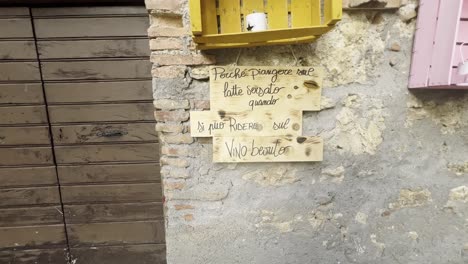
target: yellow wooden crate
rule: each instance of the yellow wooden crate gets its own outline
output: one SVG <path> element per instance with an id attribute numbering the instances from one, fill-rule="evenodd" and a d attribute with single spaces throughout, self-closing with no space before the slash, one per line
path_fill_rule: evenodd
<path id="1" fill-rule="evenodd" d="M 303 43 L 310 42 L 333 28 L 334 24 L 340 20 L 342 15 L 342 0 L 190 0 L 191 27 L 194 41 L 199 49 L 208 49 L 242 47 Z M 244 16 L 255 12 L 262 12 L 268 15 L 268 31 L 252 32 L 243 30 Z"/>

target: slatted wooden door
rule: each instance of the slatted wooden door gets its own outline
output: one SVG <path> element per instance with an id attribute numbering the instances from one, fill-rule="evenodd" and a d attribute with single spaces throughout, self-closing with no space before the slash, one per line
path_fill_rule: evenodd
<path id="1" fill-rule="evenodd" d="M 29 8 L 0 8 L 0 263 L 66 263 L 67 255 L 67 246 L 58 184 L 49 132 L 49 127 L 38 62 L 31 18 Z"/>
<path id="2" fill-rule="evenodd" d="M 38 264 L 59 263 L 90 264 L 165 263 L 165 246 L 162 198 L 159 170 L 159 149 L 154 124 L 148 41 L 146 32 L 149 22 L 145 7 L 68 7 L 64 8 L 31 8 L 31 20 L 28 9 L 17 15 L 26 17 L 11 21 L 12 12 L 0 9 L 5 14 L 0 23 L 14 23 L 25 26 L 23 31 L 0 32 L 0 57 L 7 58 L 0 63 L 0 112 L 1 132 L 0 165 L 5 167 L 0 169 L 0 263 L 36 263 L 34 255 L 48 253 Z M 15 243 L 33 244 L 32 251 L 11 253 L 11 249 L 19 248 Z M 29 241 L 32 232 L 37 230 L 39 234 Z M 10 260 L 19 254 L 24 261 Z M 7 54 L 2 54 L 2 47 L 9 47 Z M 34 227 L 15 229 L 17 225 Z"/>

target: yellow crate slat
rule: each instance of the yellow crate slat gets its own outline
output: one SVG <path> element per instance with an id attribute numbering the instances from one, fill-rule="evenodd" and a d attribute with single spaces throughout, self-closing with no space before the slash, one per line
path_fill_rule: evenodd
<path id="1" fill-rule="evenodd" d="M 217 34 L 218 32 L 217 18 L 216 11 L 216 2 L 214 1 L 200 0 L 202 4 L 202 17 L 203 31 L 203 35 L 212 34 Z"/>
<path id="2" fill-rule="evenodd" d="M 260 46 L 284 45 L 292 45 L 296 44 L 309 43 L 315 40 L 317 38 L 314 36 L 310 36 L 308 37 L 285 39 L 275 40 L 263 42 L 243 43 L 218 43 L 198 44 L 197 47 L 198 49 L 203 50 L 215 49 L 232 48 L 242 48 Z"/>
<path id="3" fill-rule="evenodd" d="M 190 0 L 189 3 L 190 9 L 190 13 L 191 29 L 194 35 L 201 35 L 202 33 L 202 17 L 201 1 L 203 0 Z"/>
<path id="4" fill-rule="evenodd" d="M 256 12 L 265 12 L 264 1 L 262 0 L 245 0 L 244 2 L 243 0 L 242 13 L 243 15 L 244 13 L 244 17 L 249 14 Z"/>
<path id="5" fill-rule="evenodd" d="M 299 38 L 297 37 L 312 36 L 321 35 L 325 33 L 332 28 L 325 26 L 316 26 L 314 27 L 295 28 L 281 29 L 271 30 L 256 32 L 243 32 L 237 33 L 221 34 L 197 36 L 194 37 L 194 41 L 197 43 L 240 43 L 263 42 L 278 39 Z"/>
<path id="6" fill-rule="evenodd" d="M 328 25 L 332 25 L 336 24 L 340 19 L 341 21 L 342 13 L 342 0 L 324 0 L 324 15 L 325 21 Z"/>
<path id="7" fill-rule="evenodd" d="M 268 15 L 268 28 L 271 29 L 277 29 L 288 28 L 288 13 L 284 11 L 288 10 L 288 1 L 286 0 L 268 0 L 266 8 L 266 12 Z"/>
<path id="8" fill-rule="evenodd" d="M 241 24 L 240 5 L 240 1 L 230 0 L 219 0 L 219 7 L 220 23 L 221 33 L 232 33 L 241 31 Z"/>

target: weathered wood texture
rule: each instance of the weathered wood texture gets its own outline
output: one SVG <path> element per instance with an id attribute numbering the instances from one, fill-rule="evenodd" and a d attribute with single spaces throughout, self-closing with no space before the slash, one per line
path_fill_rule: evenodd
<path id="1" fill-rule="evenodd" d="M 102 80 L 125 79 L 141 79 L 146 78 L 147 80 L 151 69 L 151 62 L 146 59 L 144 60 L 119 60 L 97 61 L 58 61 L 54 62 L 48 61 L 42 63 L 43 77 L 45 81 L 76 80 Z"/>
<path id="2" fill-rule="evenodd" d="M 73 246 L 96 245 L 116 245 L 123 244 L 146 243 L 164 243 L 164 221 L 144 221 L 142 222 L 110 223 L 77 224 L 67 225 L 70 243 Z"/>
<path id="3" fill-rule="evenodd" d="M 49 106 L 49 111 L 51 123 L 97 122 L 124 121 L 154 121 L 153 111 L 154 107 L 152 103 L 136 103 L 132 104 L 110 104 L 88 105 L 73 105 L 53 106 Z"/>
<path id="4" fill-rule="evenodd" d="M 0 125 L 25 124 L 47 124 L 47 119 L 46 110 L 44 106 L 9 106 L 5 107 L 0 107 Z"/>
<path id="5" fill-rule="evenodd" d="M 0 19 L 0 28 L 3 30 L 0 30 L 0 38 L 33 38 L 33 35 L 31 22 L 30 18 L 11 18 L 7 19 Z"/>
<path id="6" fill-rule="evenodd" d="M 50 204 L 59 205 L 60 203 L 58 187 L 56 186 L 52 186 L 48 187 L 40 187 L 20 188 L 4 189 L 0 189 L 0 207 L 24 206 L 31 205 L 48 205 Z"/>
<path id="7" fill-rule="evenodd" d="M 43 96 L 42 87 L 40 83 L 26 83 L 22 84 L 0 84 L 0 104 L 44 104 Z"/>
<path id="8" fill-rule="evenodd" d="M 37 56 L 35 48 L 34 41 L 30 40 L 23 41 L 0 41 L 0 60 L 36 60 Z"/>
<path id="9" fill-rule="evenodd" d="M 56 146 L 55 149 L 57 163 L 60 164 L 83 163 L 83 164 L 99 162 L 126 162 L 149 161 L 158 161 L 159 157 L 158 150 L 160 146 L 156 143 L 145 143 L 143 144 L 129 144 L 107 145 L 91 145 L 69 146 Z"/>
<path id="10" fill-rule="evenodd" d="M 63 225 L 51 225 L 47 226 L 38 226 L 16 227 L 0 227 L 0 248 L 6 249 L 11 248 L 31 247 L 46 246 L 62 245 L 66 244 Z"/>
<path id="11" fill-rule="evenodd" d="M 39 67 L 37 62 L 0 62 L 0 82 L 23 81 L 40 81 Z"/>
<path id="12" fill-rule="evenodd" d="M 128 202 L 156 202 L 160 201 L 161 193 L 161 185 L 156 183 L 132 184 L 95 185 L 64 186 L 62 186 L 62 198 L 64 203 L 67 204 L 99 203 Z"/>
<path id="13" fill-rule="evenodd" d="M 139 36 L 147 36 L 148 20 L 149 20 L 147 16 L 143 16 L 139 17 L 112 17 L 90 18 L 85 19 L 77 18 L 35 19 L 36 34 L 39 39 L 46 38 L 58 38 L 99 37 L 130 36 L 134 37 Z"/>
<path id="14" fill-rule="evenodd" d="M 57 183 L 55 168 L 53 165 L 48 167 L 31 167 L 9 168 L 0 168 L 0 188 L 6 188 L 26 186 L 54 185 Z"/>
<path id="15" fill-rule="evenodd" d="M 49 104 L 66 103 L 104 102 L 126 101 L 149 100 L 153 100 L 152 89 L 152 83 L 149 81 L 132 81 L 110 82 L 75 83 L 49 83 L 45 84 L 45 89 Z"/>
<path id="16" fill-rule="evenodd" d="M 137 259 L 139 264 L 166 264 L 166 249 L 164 244 L 146 244 L 144 245 L 134 245 L 112 246 L 107 246 L 76 248 L 71 248 L 71 253 L 73 257 L 81 260 L 85 263 L 114 264 L 123 264 L 134 263 Z"/>
<path id="17" fill-rule="evenodd" d="M 105 58 L 128 57 L 149 57 L 149 51 L 148 39 L 113 39 L 111 40 L 73 40 L 51 41 L 42 41 L 38 42 L 38 48 L 42 59 L 78 58 Z"/>
<path id="18" fill-rule="evenodd" d="M 62 166 L 58 166 L 58 171 L 62 185 L 70 185 L 88 183 L 118 183 L 141 182 L 160 182 L 161 180 L 159 173 L 160 169 L 158 163 L 148 163 L 144 164 L 129 164 L 85 165 Z"/>
<path id="19" fill-rule="evenodd" d="M 0 147 L 10 145 L 50 145 L 49 130 L 48 126 L 33 126 L 29 127 L 4 127 L 0 128 Z"/>
<path id="20" fill-rule="evenodd" d="M 38 207 L 20 208 L 14 208 L 4 209 L 0 210 L 0 227 L 23 226 L 40 225 L 63 224 L 63 219 L 61 211 L 61 205 L 55 206 Z"/>
<path id="21" fill-rule="evenodd" d="M 85 125 L 55 126 L 52 127 L 52 132 L 54 136 L 54 141 L 56 145 L 71 144 L 94 143 L 115 142 L 129 142 L 156 141 L 157 137 L 154 124 L 150 123 L 127 123 L 125 124 L 107 124 Z"/>
<path id="22" fill-rule="evenodd" d="M 32 13 L 34 18 L 41 17 L 46 17 L 53 18 L 63 16 L 95 16 L 100 17 L 108 15 L 114 16 L 121 15 L 125 16 L 140 15 L 147 15 L 146 9 L 141 5 L 139 6 L 101 6 L 71 7 L 65 7 L 43 8 L 32 8 Z M 112 3 L 119 2 L 114 0 L 99 1 L 93 0 L 93 3 L 105 2 Z M 136 0 L 137 3 L 142 3 L 142 0 Z M 67 1 L 59 0 L 62 3 Z"/>
<path id="23" fill-rule="evenodd" d="M 63 247 L 47 249 L 18 250 L 10 250 L 0 251 L 0 263 L 15 264 L 66 264 L 67 254 L 67 249 L 63 245 Z"/>
<path id="24" fill-rule="evenodd" d="M 72 224 L 81 223 L 106 222 L 111 222 L 116 220 L 128 222 L 132 221 L 151 220 L 163 220 L 163 207 L 161 202 L 151 202 L 145 203 L 140 202 L 136 203 L 106 204 L 66 205 L 65 210 L 67 222 Z"/>
<path id="25" fill-rule="evenodd" d="M 0 148 L 0 157 L 2 157 L 0 160 L 0 166 L 11 166 L 34 165 L 53 165 L 52 151 L 50 147 L 37 147 L 33 148 L 27 147 L 17 147 L 13 148 Z"/>

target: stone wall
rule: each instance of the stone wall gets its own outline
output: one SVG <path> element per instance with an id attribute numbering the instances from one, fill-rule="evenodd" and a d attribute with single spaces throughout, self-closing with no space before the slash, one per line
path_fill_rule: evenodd
<path id="1" fill-rule="evenodd" d="M 407 86 L 413 37 L 415 26 L 416 2 L 407 0 L 399 10 L 382 12 L 356 11 L 346 13 L 335 29 L 311 44 L 291 46 L 279 46 L 243 49 L 237 65 L 295 65 L 295 55 L 301 65 L 322 66 L 325 73 L 322 111 L 304 113 L 304 135 L 320 135 L 325 141 L 324 161 L 319 163 L 213 164 L 211 139 L 192 139 L 189 130 L 189 111 L 209 109 L 208 64 L 224 65 L 234 63 L 239 53 L 238 49 L 213 51 L 202 53 L 196 51 L 190 37 L 187 0 L 146 0 L 152 23 L 149 32 L 153 66 L 156 128 L 161 138 L 161 172 L 164 184 L 168 264 L 198 264 L 263 263 L 268 264 L 303 263 L 452 263 L 468 263 L 468 93 L 460 91 L 408 91 Z"/>

